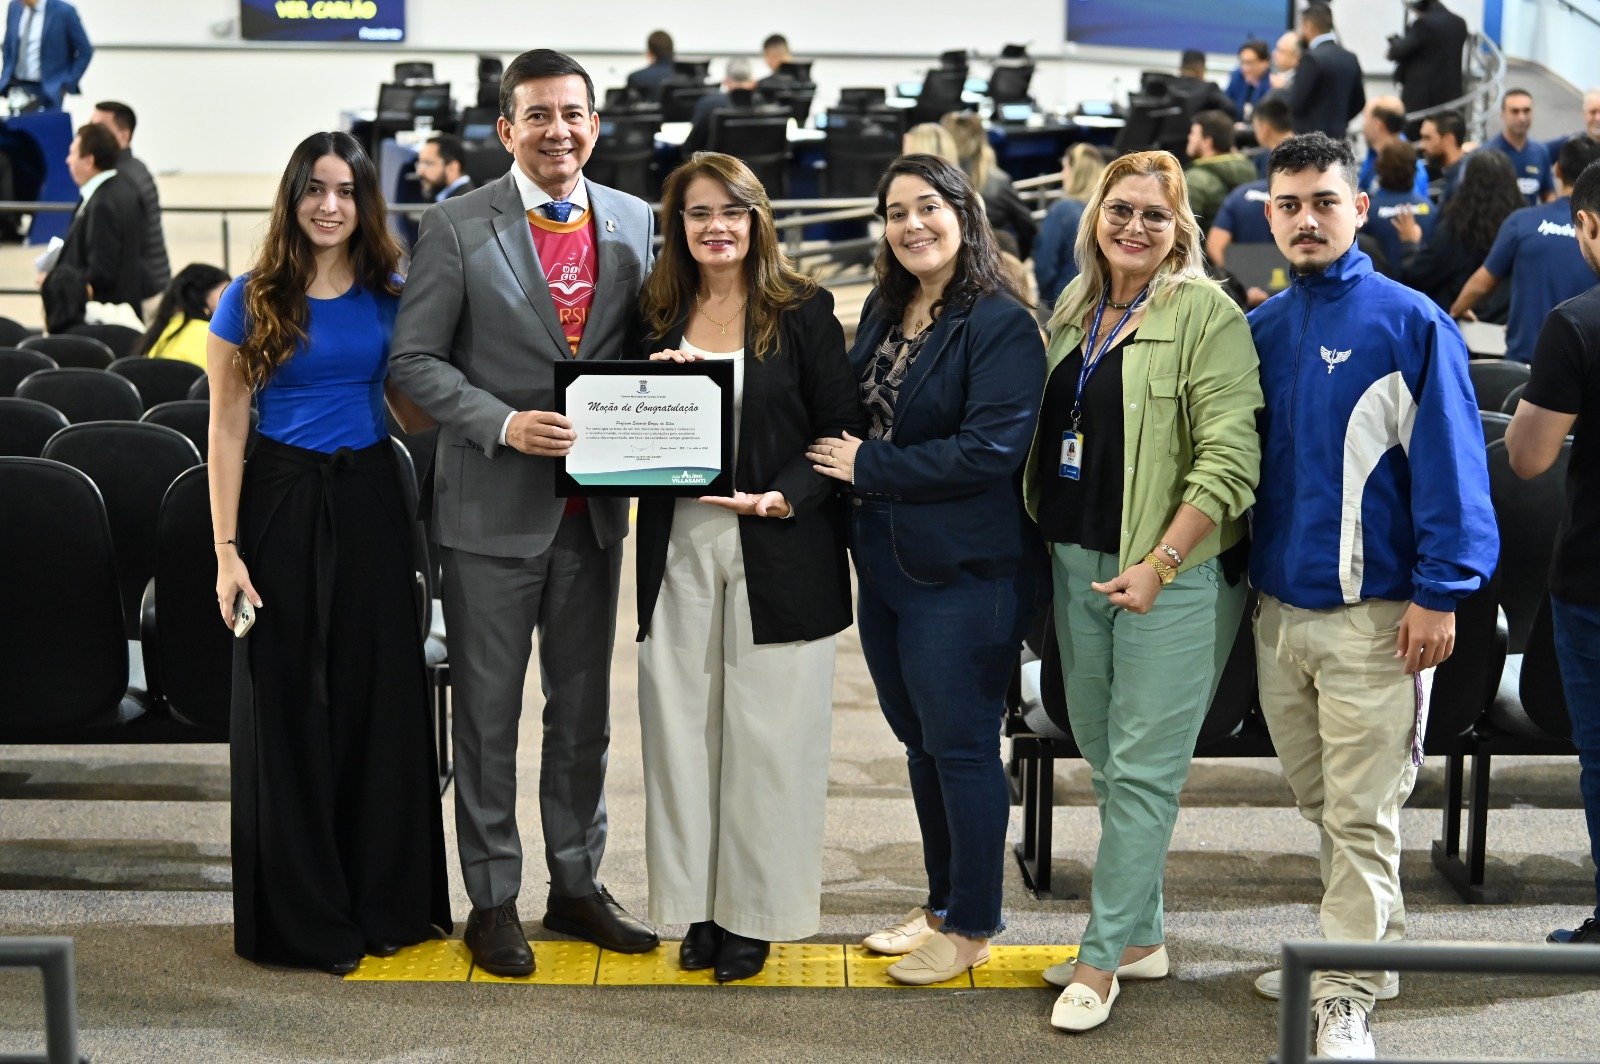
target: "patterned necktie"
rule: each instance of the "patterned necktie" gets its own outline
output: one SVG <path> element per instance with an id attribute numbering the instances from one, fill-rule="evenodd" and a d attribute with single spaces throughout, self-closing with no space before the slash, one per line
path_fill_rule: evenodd
<path id="1" fill-rule="evenodd" d="M 565 200 L 553 200 L 540 205 L 541 212 L 548 218 L 558 223 L 567 223 L 575 205 Z"/>

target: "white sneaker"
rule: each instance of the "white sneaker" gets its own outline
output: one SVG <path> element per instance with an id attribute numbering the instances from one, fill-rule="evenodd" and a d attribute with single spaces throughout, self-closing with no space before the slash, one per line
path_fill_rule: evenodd
<path id="1" fill-rule="evenodd" d="M 1264 998 L 1275 1001 L 1281 998 L 1281 970 L 1271 970 L 1264 973 L 1255 980 L 1254 986 L 1257 993 Z M 1400 987 L 1399 972 L 1384 972 L 1384 980 L 1374 995 L 1376 1000 L 1391 1000 L 1398 997 Z"/>
<path id="2" fill-rule="evenodd" d="M 1375 1045 L 1371 1030 L 1369 1014 L 1365 1007 L 1354 999 L 1346 997 L 1319 999 L 1312 1008 L 1316 1025 L 1315 1056 L 1336 1059 L 1369 1060 L 1375 1059 Z"/>
<path id="3" fill-rule="evenodd" d="M 1111 1006 L 1120 994 L 1119 980 L 1114 976 L 1106 999 L 1102 1001 L 1096 992 L 1085 984 L 1074 983 L 1063 990 L 1053 1008 L 1050 1023 L 1057 1029 L 1074 1032 L 1088 1031 L 1104 1023 L 1109 1017 Z"/>
<path id="4" fill-rule="evenodd" d="M 905 955 L 914 951 L 937 932 L 927 925 L 927 912 L 920 906 L 910 911 L 895 924 L 866 936 L 860 941 L 864 947 L 879 953 L 891 955 Z"/>
<path id="5" fill-rule="evenodd" d="M 1164 943 L 1153 953 L 1139 960 L 1119 966 L 1115 973 L 1119 980 L 1155 980 L 1167 977 L 1170 971 L 1169 956 Z M 1041 974 L 1043 979 L 1052 985 L 1065 988 L 1072 983 L 1076 960 L 1069 959 L 1044 970 Z"/>

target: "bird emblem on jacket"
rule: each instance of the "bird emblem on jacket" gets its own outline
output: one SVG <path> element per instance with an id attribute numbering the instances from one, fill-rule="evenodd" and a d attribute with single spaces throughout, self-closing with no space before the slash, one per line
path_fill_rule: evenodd
<path id="1" fill-rule="evenodd" d="M 1328 372 L 1330 376 L 1335 366 L 1349 358 L 1353 349 L 1338 351 L 1319 346 L 1322 360 L 1328 365 Z"/>

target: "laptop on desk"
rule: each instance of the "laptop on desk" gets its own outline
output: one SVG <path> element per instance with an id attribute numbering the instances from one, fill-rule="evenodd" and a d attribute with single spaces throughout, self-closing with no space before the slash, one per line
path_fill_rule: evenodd
<path id="1" fill-rule="evenodd" d="M 1276 294 L 1289 286 L 1292 275 L 1289 264 L 1274 242 L 1261 243 L 1230 243 L 1226 250 L 1226 270 L 1247 288 L 1258 287 L 1272 294 Z"/>

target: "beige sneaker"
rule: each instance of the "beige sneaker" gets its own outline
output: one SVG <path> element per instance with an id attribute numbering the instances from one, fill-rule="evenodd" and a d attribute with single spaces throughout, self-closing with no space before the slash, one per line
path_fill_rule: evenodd
<path id="1" fill-rule="evenodd" d="M 865 948 L 882 954 L 893 955 L 905 955 L 913 952 L 937 932 L 928 926 L 926 911 L 919 906 L 910 911 L 895 924 L 868 935 L 860 941 Z"/>
<path id="2" fill-rule="evenodd" d="M 949 936 L 931 931 L 926 941 L 915 950 L 888 968 L 887 973 L 898 982 L 909 985 L 930 985 L 956 978 L 971 968 L 984 964 L 990 959 L 987 945 L 981 946 L 969 965 L 960 964 L 956 945 Z"/>

